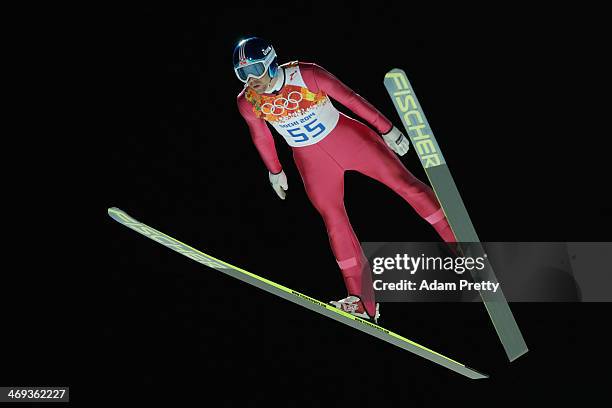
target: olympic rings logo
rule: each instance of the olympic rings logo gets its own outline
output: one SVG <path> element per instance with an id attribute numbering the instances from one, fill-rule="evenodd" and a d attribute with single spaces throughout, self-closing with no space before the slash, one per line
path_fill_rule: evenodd
<path id="1" fill-rule="evenodd" d="M 261 110 L 264 114 L 278 116 L 284 114 L 286 110 L 292 111 L 299 108 L 299 103 L 304 99 L 301 93 L 297 91 L 293 91 L 289 93 L 287 98 L 281 97 L 275 99 L 273 103 L 266 102 L 261 106 Z M 297 94 L 297 97 L 292 97 L 293 94 Z"/>

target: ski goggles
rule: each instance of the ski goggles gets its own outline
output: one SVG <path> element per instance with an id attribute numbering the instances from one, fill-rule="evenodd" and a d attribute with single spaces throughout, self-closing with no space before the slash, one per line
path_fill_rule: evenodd
<path id="1" fill-rule="evenodd" d="M 241 81 L 246 83 L 248 79 L 252 77 L 258 79 L 264 76 L 268 68 L 276 56 L 274 49 L 272 49 L 265 59 L 249 63 L 245 60 L 240 61 L 241 66 L 235 68 L 235 72 L 237 76 Z"/>

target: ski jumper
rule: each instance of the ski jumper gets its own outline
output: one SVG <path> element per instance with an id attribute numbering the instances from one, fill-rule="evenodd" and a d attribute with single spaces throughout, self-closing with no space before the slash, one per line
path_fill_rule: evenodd
<path id="1" fill-rule="evenodd" d="M 370 316 L 374 313 L 375 305 L 369 265 L 347 215 L 344 205 L 344 171 L 355 170 L 388 186 L 410 204 L 419 215 L 432 225 L 445 242 L 455 242 L 454 236 L 432 189 L 412 175 L 377 133 L 364 124 L 341 113 L 332 105 L 330 97 L 348 108 L 382 134 L 388 133 L 393 127 L 390 121 L 368 102 L 320 66 L 311 63 L 293 62 L 279 67 L 279 80 L 284 82 L 277 92 L 260 95 L 246 85 L 237 98 L 238 109 L 248 125 L 252 139 L 269 172 L 276 174 L 282 170 L 276 151 L 273 137 L 266 123 L 270 123 L 285 139 L 292 149 L 293 157 L 303 181 L 308 197 L 323 219 L 333 253 L 342 273 L 348 294 L 361 297 Z"/>

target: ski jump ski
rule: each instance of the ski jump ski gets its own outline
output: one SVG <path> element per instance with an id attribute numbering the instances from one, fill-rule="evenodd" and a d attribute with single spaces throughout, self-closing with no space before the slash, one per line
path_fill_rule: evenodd
<path id="1" fill-rule="evenodd" d="M 486 256 L 479 239 L 430 126 L 420 105 L 413 89 L 404 71 L 400 69 L 393 69 L 385 75 L 384 84 L 390 96 L 423 166 L 432 187 L 440 203 L 458 242 L 463 244 L 467 243 L 468 253 L 472 256 Z M 490 291 L 480 291 L 480 295 L 508 357 L 511 362 L 526 353 L 528 349 L 501 289 L 494 293 Z M 489 262 L 485 262 L 486 267 L 480 271 L 473 269 L 472 274 L 475 281 L 490 281 L 497 284 L 497 279 Z"/>
<path id="2" fill-rule="evenodd" d="M 292 302 L 380 339 L 472 379 L 488 378 L 488 376 L 399 335 L 389 330 L 340 310 L 324 302 L 315 299 L 213 257 L 195 249 L 179 241 L 136 220 L 118 208 L 109 208 L 108 213 L 114 220 L 151 239 L 191 259 L 211 268 Z"/>

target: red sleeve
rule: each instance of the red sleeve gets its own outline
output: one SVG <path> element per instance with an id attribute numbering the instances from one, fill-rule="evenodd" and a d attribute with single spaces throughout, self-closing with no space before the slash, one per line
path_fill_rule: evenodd
<path id="1" fill-rule="evenodd" d="M 338 102 L 345 106 L 357 115 L 365 120 L 382 134 L 388 133 L 392 129 L 393 125 L 388 119 L 366 100 L 343 83 L 337 78 L 323 68 L 313 63 L 300 63 L 300 69 L 303 78 L 308 88 L 312 90 L 321 90 Z"/>
<path id="2" fill-rule="evenodd" d="M 245 99 L 243 90 L 238 96 L 237 101 L 238 109 L 248 126 L 252 140 L 256 147 L 265 165 L 270 172 L 276 174 L 282 170 L 275 147 L 274 139 L 267 125 L 264 120 L 256 116 L 252 109 L 252 105 Z"/>

